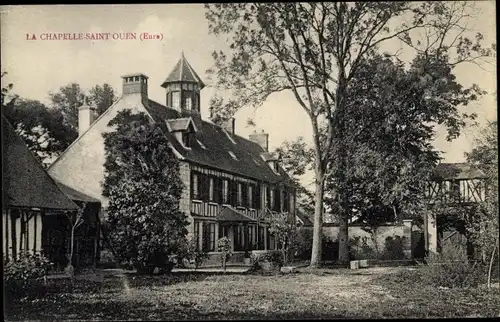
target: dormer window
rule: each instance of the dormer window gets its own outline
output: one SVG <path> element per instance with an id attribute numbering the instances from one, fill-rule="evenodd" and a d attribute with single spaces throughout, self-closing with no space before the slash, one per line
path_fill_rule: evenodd
<path id="1" fill-rule="evenodd" d="M 277 173 L 279 173 L 279 166 L 277 161 L 274 161 L 274 166 L 273 164 L 274 168 L 274 171 Z"/>
<path id="2" fill-rule="evenodd" d="M 190 148 L 191 146 L 191 133 L 187 132 L 183 132 L 182 135 L 182 142 L 185 147 Z"/>
<path id="3" fill-rule="evenodd" d="M 194 136 L 197 131 L 196 125 L 191 118 L 181 118 L 179 119 L 175 119 L 167 120 L 166 123 L 168 129 L 170 133 L 172 133 L 183 146 L 185 148 L 191 148 L 194 140 L 195 140 L 195 136 Z"/>

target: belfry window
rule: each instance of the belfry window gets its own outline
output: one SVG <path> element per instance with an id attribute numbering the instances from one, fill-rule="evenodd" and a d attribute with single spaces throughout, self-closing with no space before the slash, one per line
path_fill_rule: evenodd
<path id="1" fill-rule="evenodd" d="M 172 92 L 172 106 L 173 108 L 178 109 L 180 108 L 180 92 L 178 91 L 174 92 Z"/>
<path id="2" fill-rule="evenodd" d="M 191 110 L 192 108 L 192 101 L 191 97 L 187 97 L 185 98 L 185 102 L 184 106 L 186 110 Z"/>

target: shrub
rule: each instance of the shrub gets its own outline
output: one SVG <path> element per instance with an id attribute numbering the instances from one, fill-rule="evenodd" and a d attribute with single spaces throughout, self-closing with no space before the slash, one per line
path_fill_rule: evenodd
<path id="1" fill-rule="evenodd" d="M 374 259 L 378 258 L 378 254 L 374 248 L 369 246 L 367 242 L 369 238 L 365 236 L 363 237 L 358 236 L 349 239 L 349 244 L 350 258 L 354 260 L 370 259 Z"/>
<path id="2" fill-rule="evenodd" d="M 309 260 L 311 256 L 313 239 L 313 233 L 312 229 L 305 229 L 303 228 L 298 230 L 297 235 L 295 249 L 294 257 L 301 260 Z"/>
<path id="3" fill-rule="evenodd" d="M 393 237 L 387 237 L 385 241 L 383 253 L 381 255 L 381 259 L 388 260 L 401 260 L 405 259 L 404 249 L 404 245 L 406 241 L 406 237 L 395 236 Z"/>
<path id="4" fill-rule="evenodd" d="M 251 262 L 254 270 L 274 270 L 278 269 L 284 265 L 283 255 L 282 255 L 281 251 L 273 250 L 275 251 L 267 251 L 266 253 L 258 254 L 252 254 L 250 258 L 251 258 Z"/>
<path id="5" fill-rule="evenodd" d="M 42 287 L 41 279 L 46 276 L 52 267 L 54 265 L 47 258 L 41 255 L 26 254 L 22 254 L 18 260 L 9 262 L 4 265 L 4 283 L 6 295 L 9 297 L 17 297 L 21 295 L 27 296 L 36 295 Z"/>
<path id="6" fill-rule="evenodd" d="M 224 271 L 226 270 L 226 264 L 229 259 L 232 255 L 231 248 L 231 241 L 228 237 L 224 236 L 225 237 L 220 238 L 217 243 L 219 252 L 222 252 L 221 260 Z"/>
<path id="7" fill-rule="evenodd" d="M 338 258 L 338 251 L 339 247 L 338 244 L 338 240 L 334 241 L 329 237 L 323 234 L 322 237 L 322 245 L 321 249 L 322 253 L 322 259 L 325 260 L 336 261 Z"/>
<path id="8" fill-rule="evenodd" d="M 180 254 L 181 262 L 186 267 L 193 263 L 195 269 L 199 268 L 209 257 L 208 253 L 202 249 L 198 247 L 197 243 L 193 239 L 186 244 L 186 246 L 181 249 Z"/>
<path id="9" fill-rule="evenodd" d="M 428 281 L 434 286 L 439 287 L 457 288 L 464 287 L 476 287 L 485 280 L 485 267 L 475 262 L 469 261 L 466 253 L 460 245 L 451 245 L 443 249 L 442 253 L 436 254 L 432 254 L 425 259 L 428 266 L 423 268 L 423 274 Z"/>

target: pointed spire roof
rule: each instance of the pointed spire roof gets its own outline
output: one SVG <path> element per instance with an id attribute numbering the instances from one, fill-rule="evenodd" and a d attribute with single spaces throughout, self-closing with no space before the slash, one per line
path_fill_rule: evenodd
<path id="1" fill-rule="evenodd" d="M 185 57 L 182 51 L 181 57 L 173 69 L 163 83 L 161 87 L 165 87 L 167 83 L 180 82 L 187 82 L 196 83 L 200 85 L 200 89 L 206 86 L 201 79 L 194 70 L 188 62 Z"/>

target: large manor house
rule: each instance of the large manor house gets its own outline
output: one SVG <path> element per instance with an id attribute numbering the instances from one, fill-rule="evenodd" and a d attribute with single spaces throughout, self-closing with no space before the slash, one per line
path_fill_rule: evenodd
<path id="1" fill-rule="evenodd" d="M 103 133 L 110 130 L 108 123 L 121 111 L 129 109 L 134 113 L 144 112 L 161 127 L 174 153 L 180 161 L 180 174 L 185 186 L 180 203 L 181 211 L 188 215 L 190 223 L 188 231 L 202 249 L 209 252 L 217 252 L 217 240 L 225 235 L 231 239 L 233 251 L 242 255 L 247 251 L 275 249 L 276 243 L 261 219 L 273 212 L 289 212 L 294 219 L 296 197 L 294 185 L 280 165 L 278 155 L 268 150 L 268 133 L 254 132 L 248 139 L 236 135 L 234 118 L 220 125 L 201 118 L 200 109 L 200 91 L 206 86 L 183 55 L 161 85 L 165 90 L 165 101 L 161 104 L 148 98 L 149 78 L 141 73 L 123 75 L 122 96 L 94 121 L 94 108 L 85 104 L 79 108 L 79 136 L 50 167 L 48 172 L 52 178 L 68 187 L 100 201 L 102 205 L 100 218 L 105 218 L 107 201 L 102 192 L 105 156 Z"/>

